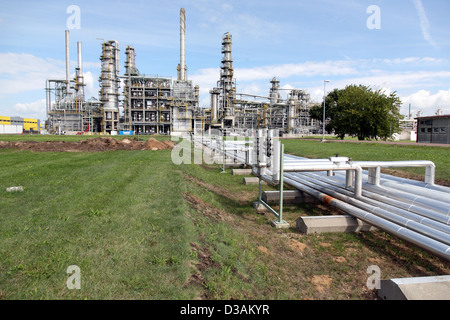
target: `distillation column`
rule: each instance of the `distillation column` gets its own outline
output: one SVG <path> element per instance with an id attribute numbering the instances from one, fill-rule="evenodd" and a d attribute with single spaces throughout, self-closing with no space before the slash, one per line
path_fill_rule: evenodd
<path id="1" fill-rule="evenodd" d="M 224 115 L 225 115 L 224 122 L 224 127 L 234 127 L 234 115 L 235 115 L 233 102 L 235 98 L 236 89 L 233 80 L 234 72 L 233 68 L 232 49 L 232 38 L 229 33 L 225 33 L 222 40 L 222 50 L 223 58 L 221 64 L 221 69 L 220 86 L 222 98 L 219 102 Z"/>
<path id="2" fill-rule="evenodd" d="M 279 86 L 280 81 L 275 77 L 270 81 L 271 85 L 270 92 L 269 98 L 270 96 L 270 106 L 273 106 L 279 102 L 281 98 L 279 91 L 280 85 Z"/>
<path id="3" fill-rule="evenodd" d="M 119 82 L 120 84 L 119 75 L 119 53 L 118 42 L 114 40 L 110 41 L 104 42 L 102 48 L 102 55 L 100 59 L 102 63 L 102 67 L 100 79 L 100 102 L 102 102 L 103 110 L 103 120 L 102 129 L 103 133 L 110 133 L 118 131 L 119 127 Z"/>

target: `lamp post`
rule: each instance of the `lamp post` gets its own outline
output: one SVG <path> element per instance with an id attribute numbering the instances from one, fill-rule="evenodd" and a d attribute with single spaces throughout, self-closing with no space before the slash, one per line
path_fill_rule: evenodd
<path id="1" fill-rule="evenodd" d="M 324 99 L 323 104 L 323 137 L 321 142 L 325 142 L 325 122 L 326 118 L 325 113 L 325 102 L 326 94 L 325 87 L 326 83 L 330 82 L 330 80 L 324 80 L 324 96 L 323 101 Z"/>

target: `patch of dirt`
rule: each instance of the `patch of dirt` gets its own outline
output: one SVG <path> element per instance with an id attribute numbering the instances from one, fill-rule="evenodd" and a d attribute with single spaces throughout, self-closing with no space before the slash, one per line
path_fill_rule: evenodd
<path id="1" fill-rule="evenodd" d="M 271 254 L 270 253 L 268 249 L 266 247 L 262 246 L 258 246 L 257 249 L 259 251 L 267 255 Z"/>
<path id="2" fill-rule="evenodd" d="M 332 278 L 330 276 L 326 275 L 315 275 L 310 278 L 310 280 L 315 287 L 318 292 L 323 293 L 329 288 L 332 282 Z"/>
<path id="3" fill-rule="evenodd" d="M 183 196 L 189 203 L 191 207 L 199 213 L 211 218 L 222 221 L 228 221 L 232 220 L 231 216 L 225 212 L 221 210 L 216 208 L 200 199 L 191 193 L 187 192 L 189 193 L 184 193 Z"/>
<path id="4" fill-rule="evenodd" d="M 78 142 L 64 141 L 20 141 L 16 142 L 8 141 L 0 141 L 0 149 L 11 149 L 27 150 L 35 152 L 94 152 L 114 150 L 162 150 L 173 149 L 174 145 L 174 142 L 169 140 L 159 141 L 154 138 L 150 138 L 144 142 L 133 139 L 123 138 L 125 139 L 120 140 L 110 137 L 101 137 L 83 140 L 79 140 Z"/>
<path id="5" fill-rule="evenodd" d="M 194 272 L 193 272 L 185 285 L 186 287 L 191 286 L 197 286 L 202 287 L 205 283 L 202 273 L 207 269 L 214 265 L 207 247 L 203 247 L 197 244 L 198 243 L 190 242 L 191 249 L 195 254 L 198 260 L 194 261 L 190 261 L 193 266 Z M 205 300 L 209 298 L 203 293 L 197 298 L 200 300 Z"/>
<path id="6" fill-rule="evenodd" d="M 337 257 L 333 259 L 334 261 L 339 263 L 343 263 L 347 262 L 346 258 L 341 256 L 340 256 L 338 257 Z"/>
<path id="7" fill-rule="evenodd" d="M 290 239 L 288 243 L 288 246 L 293 250 L 297 252 L 303 253 L 307 247 L 307 245 L 294 239 Z"/>

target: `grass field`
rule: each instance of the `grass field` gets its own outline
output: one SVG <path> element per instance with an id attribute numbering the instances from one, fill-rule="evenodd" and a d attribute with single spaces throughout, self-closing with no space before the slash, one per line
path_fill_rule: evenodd
<path id="1" fill-rule="evenodd" d="M 366 287 L 368 266 L 376 264 L 382 269 L 382 278 L 449 274 L 450 268 L 445 262 L 382 232 L 351 234 L 301 235 L 295 231 L 295 220 L 301 215 L 320 215 L 328 212 L 329 208 L 306 205 L 286 206 L 284 216 L 291 224 L 291 229 L 277 230 L 269 226 L 273 216 L 256 214 L 251 205 L 257 198 L 257 186 L 242 185 L 242 177 L 221 173 L 217 165 L 176 165 L 171 162 L 171 150 L 147 151 L 61 152 L 36 152 L 0 149 L 0 299 L 287 299 L 373 299 L 374 293 Z M 285 140 L 287 152 L 310 157 L 322 157 L 339 153 L 343 156 L 373 158 L 377 156 L 401 157 L 401 151 L 384 146 L 347 146 Z M 412 148 L 404 153 L 414 158 L 421 155 L 435 158 L 440 179 L 448 179 L 449 163 L 438 148 Z M 67 267 L 77 264 L 81 271 L 81 290 L 69 290 L 66 284 L 68 278 Z M 12 186 L 24 186 L 24 192 L 6 193 L 5 189 Z M 56 137 L 77 142 L 80 137 Z M 46 140 L 48 136 L 31 138 Z"/>

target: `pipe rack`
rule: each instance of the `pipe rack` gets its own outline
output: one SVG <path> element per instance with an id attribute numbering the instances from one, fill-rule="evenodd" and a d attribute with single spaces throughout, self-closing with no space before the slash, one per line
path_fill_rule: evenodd
<path id="1" fill-rule="evenodd" d="M 313 196 L 323 202 L 339 209 L 363 221 L 432 253 L 450 262 L 450 188 L 434 184 L 435 164 L 429 161 L 353 161 L 344 157 L 331 157 L 327 159 L 310 159 L 284 154 L 284 147 L 272 132 L 259 129 L 250 137 L 246 137 L 236 140 L 235 137 L 211 136 L 193 137 L 195 142 L 206 147 L 222 157 L 224 164 L 226 158 L 252 167 L 252 172 L 262 180 L 274 185 L 279 185 L 280 191 L 279 213 L 261 200 L 261 184 L 259 188 L 258 202 L 265 206 L 279 219 L 275 222 L 282 223 L 283 200 L 282 195 L 284 183 Z M 418 181 L 381 174 L 379 169 L 387 167 L 425 167 L 425 182 Z"/>

